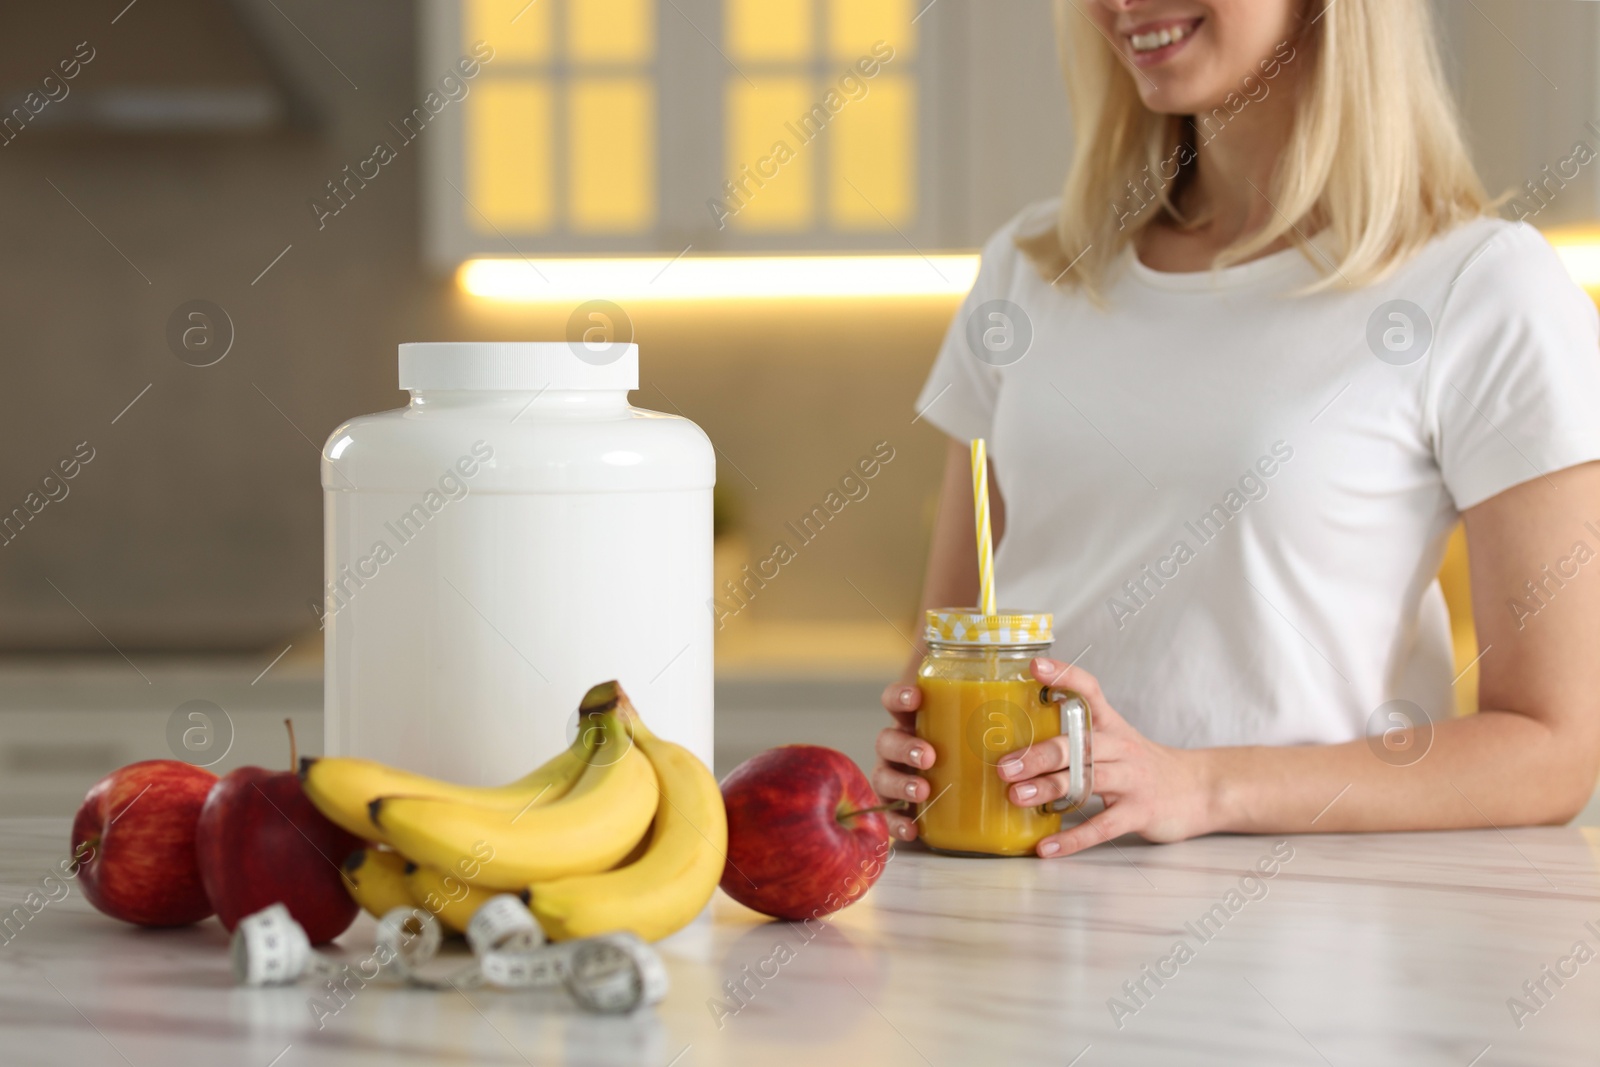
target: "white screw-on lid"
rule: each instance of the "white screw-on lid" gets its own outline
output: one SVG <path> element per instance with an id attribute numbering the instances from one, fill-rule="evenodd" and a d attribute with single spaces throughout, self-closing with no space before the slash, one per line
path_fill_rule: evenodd
<path id="1" fill-rule="evenodd" d="M 582 390 L 629 390 L 638 389 L 638 352 L 636 343 L 559 341 L 555 342 L 438 342 L 404 343 L 399 346 L 399 387 L 408 390 L 540 390 L 548 388 Z"/>

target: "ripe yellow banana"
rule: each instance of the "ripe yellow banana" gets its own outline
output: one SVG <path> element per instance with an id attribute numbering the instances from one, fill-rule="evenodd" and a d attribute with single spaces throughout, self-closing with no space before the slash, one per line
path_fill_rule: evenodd
<path id="1" fill-rule="evenodd" d="M 662 796 L 648 845 L 637 861 L 610 871 L 535 883 L 529 887 L 531 910 L 552 941 L 587 937 L 628 930 L 649 941 L 658 940 L 680 929 L 702 911 L 724 872 L 727 834 L 726 815 L 718 783 L 702 762 L 680 745 L 654 737 L 645 727 L 620 687 L 613 682 L 591 689 L 582 707 L 613 705 L 631 729 L 637 745 L 656 769 Z"/>
<path id="2" fill-rule="evenodd" d="M 372 802 L 370 817 L 394 847 L 415 862 L 454 872 L 481 888 L 517 892 L 534 882 L 606 870 L 628 854 L 649 828 L 659 799 L 656 775 L 649 760 L 635 747 L 622 717 L 613 709 L 586 716 L 580 734 L 594 734 L 595 746 L 575 786 L 558 800 L 516 812 L 448 799 L 404 796 L 383 797 Z M 472 856 L 480 862 L 464 864 Z"/>
<path id="3" fill-rule="evenodd" d="M 395 907 L 412 907 L 415 902 L 406 882 L 404 871 L 409 862 L 395 852 L 373 848 L 366 848 L 352 853 L 343 864 L 346 887 L 353 899 L 365 910 L 376 918 L 381 918 Z"/>
<path id="4" fill-rule="evenodd" d="M 519 780 L 499 787 L 468 787 L 393 768 L 374 761 L 346 757 L 302 758 L 299 774 L 305 794 L 326 817 L 349 832 L 370 841 L 388 843 L 382 830 L 371 822 L 369 811 L 371 802 L 381 796 L 405 795 L 435 797 L 517 812 L 531 805 L 550 803 L 569 792 L 587 765 L 586 756 L 596 740 L 593 730 L 581 730 L 571 746 Z"/>
<path id="5" fill-rule="evenodd" d="M 471 918 L 481 905 L 497 894 L 493 891 L 472 885 L 458 874 L 445 872 L 426 865 L 409 864 L 403 879 L 415 903 L 434 915 L 450 933 L 464 933 Z"/>

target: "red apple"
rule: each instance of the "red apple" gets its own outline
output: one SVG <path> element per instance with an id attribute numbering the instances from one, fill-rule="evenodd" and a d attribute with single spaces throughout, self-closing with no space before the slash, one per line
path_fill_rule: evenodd
<path id="1" fill-rule="evenodd" d="M 720 885 L 729 896 L 753 909 L 781 919 L 798 920 L 826 915 L 855 901 L 877 880 L 889 858 L 889 829 L 869 781 L 850 757 L 830 748 L 808 745 L 787 745 L 765 751 L 741 764 L 720 783 L 728 818 L 728 860 Z"/>
<path id="2" fill-rule="evenodd" d="M 111 773 L 92 786 L 76 815 L 72 830 L 73 855 L 79 859 L 79 877 L 86 897 L 99 910 L 112 917 L 147 926 L 178 926 L 197 922 L 213 912 L 202 883 L 195 850 L 197 820 L 209 791 L 218 779 L 213 772 L 171 758 L 136 762 Z"/>
<path id="3" fill-rule="evenodd" d="M 292 771 L 274 772 L 258 767 L 244 767 L 221 778 L 212 789 L 200 814 L 196 844 L 201 878 L 221 922 L 231 933 L 240 920 L 274 903 L 282 903 L 303 928 L 312 944 L 326 943 L 347 930 L 359 908 L 346 889 L 341 868 L 344 859 L 365 843 L 326 819 L 305 796 L 298 775 Z"/>

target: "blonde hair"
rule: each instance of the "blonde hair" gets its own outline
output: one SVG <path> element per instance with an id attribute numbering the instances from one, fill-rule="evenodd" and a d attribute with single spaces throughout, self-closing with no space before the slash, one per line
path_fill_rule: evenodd
<path id="1" fill-rule="evenodd" d="M 1434 236 L 1493 208 L 1466 152 L 1456 111 L 1444 81 L 1427 0 L 1309 0 L 1308 9 L 1317 11 L 1277 53 L 1291 48 L 1286 64 L 1300 64 L 1291 131 L 1264 194 L 1274 207 L 1267 225 L 1221 251 L 1213 264 L 1218 268 L 1250 258 L 1282 239 L 1301 250 L 1326 275 L 1306 292 L 1337 286 L 1361 287 L 1385 276 Z M 1045 279 L 1079 285 L 1096 300 L 1114 265 L 1139 231 L 1163 216 L 1183 227 L 1197 226 L 1204 218 L 1184 218 L 1174 199 L 1196 172 L 1199 127 L 1228 121 L 1254 98 L 1249 77 L 1229 99 L 1246 101 L 1236 111 L 1226 106 L 1200 117 L 1158 114 L 1143 105 L 1131 72 L 1072 0 L 1056 0 L 1055 19 L 1073 119 L 1074 151 L 1056 227 L 1043 233 L 1019 236 L 1017 243 Z M 1308 239 L 1326 226 L 1332 239 L 1332 264 L 1312 254 Z M 1256 82 L 1266 83 L 1280 71 L 1266 64 Z"/>

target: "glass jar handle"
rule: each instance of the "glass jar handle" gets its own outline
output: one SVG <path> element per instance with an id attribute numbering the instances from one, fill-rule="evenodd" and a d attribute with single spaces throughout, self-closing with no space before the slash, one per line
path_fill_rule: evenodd
<path id="1" fill-rule="evenodd" d="M 1041 701 L 1060 704 L 1061 733 L 1067 737 L 1069 760 L 1069 785 L 1066 795 L 1040 807 L 1045 814 L 1073 811 L 1081 808 L 1093 793 L 1093 773 L 1091 735 L 1091 718 L 1086 704 L 1076 692 L 1062 688 L 1044 687 L 1041 693 Z"/>

